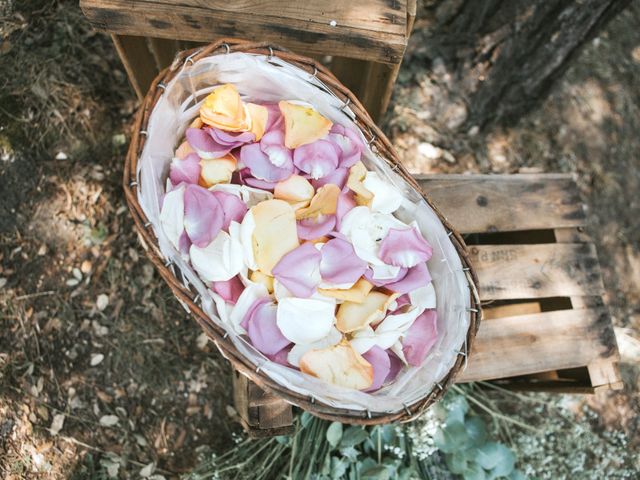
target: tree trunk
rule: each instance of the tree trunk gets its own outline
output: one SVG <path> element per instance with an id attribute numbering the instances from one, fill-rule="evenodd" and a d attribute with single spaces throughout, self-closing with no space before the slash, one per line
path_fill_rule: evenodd
<path id="1" fill-rule="evenodd" d="M 419 60 L 444 65 L 448 74 L 447 86 L 451 97 L 461 98 L 466 106 L 466 114 L 454 128 L 468 129 L 476 126 L 482 128 L 489 124 L 515 121 L 543 99 L 552 83 L 567 67 L 572 56 L 610 20 L 628 4 L 629 0 L 435 0 L 426 2 L 422 13 L 429 26 L 417 31 L 419 45 L 414 54 Z"/>

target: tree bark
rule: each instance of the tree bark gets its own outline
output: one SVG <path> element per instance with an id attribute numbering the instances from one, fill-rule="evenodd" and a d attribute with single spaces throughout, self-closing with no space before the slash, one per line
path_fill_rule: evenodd
<path id="1" fill-rule="evenodd" d="M 414 53 L 421 60 L 443 63 L 451 79 L 447 83 L 451 96 L 461 98 L 467 107 L 466 118 L 455 127 L 466 129 L 476 126 L 481 128 L 491 124 L 515 121 L 543 99 L 555 79 L 563 73 L 572 58 L 584 43 L 596 35 L 599 30 L 628 4 L 630 0 L 437 0 L 425 3 L 423 16 L 428 19 L 429 27 L 417 31 L 419 44 Z"/>

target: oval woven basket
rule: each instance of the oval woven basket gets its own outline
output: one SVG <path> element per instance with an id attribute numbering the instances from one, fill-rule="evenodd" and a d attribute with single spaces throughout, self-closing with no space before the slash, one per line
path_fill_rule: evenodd
<path id="1" fill-rule="evenodd" d="M 123 187 L 139 238 L 148 256 L 177 298 L 215 344 L 224 357 L 230 361 L 235 369 L 245 375 L 263 389 L 278 395 L 288 402 L 323 418 L 352 424 L 374 424 L 412 420 L 442 396 L 457 374 L 466 364 L 467 356 L 478 328 L 481 316 L 480 304 L 476 285 L 477 279 L 469 260 L 467 249 L 461 236 L 448 222 L 400 162 L 389 141 L 372 120 L 357 98 L 324 67 L 312 59 L 292 53 L 282 48 L 269 44 L 226 39 L 218 41 L 207 46 L 179 53 L 171 66 L 162 71 L 155 79 L 138 112 L 134 123 L 131 142 L 124 166 Z M 162 253 L 154 226 L 149 220 L 139 199 L 141 183 L 138 161 L 143 153 L 148 136 L 147 127 L 154 108 L 172 80 L 185 69 L 195 65 L 199 60 L 216 55 L 225 55 L 231 52 L 241 52 L 265 57 L 269 60 L 276 57 L 314 77 L 322 83 L 322 89 L 339 99 L 349 111 L 351 120 L 359 127 L 372 151 L 382 158 L 387 167 L 399 175 L 409 187 L 425 200 L 438 217 L 458 255 L 468 288 L 469 301 L 467 305 L 468 328 L 455 354 L 453 365 L 427 393 L 418 400 L 394 410 L 384 412 L 337 407 L 308 395 L 304 395 L 282 385 L 243 355 L 229 338 L 228 332 L 205 313 L 200 296 L 191 289 L 182 272 Z"/>

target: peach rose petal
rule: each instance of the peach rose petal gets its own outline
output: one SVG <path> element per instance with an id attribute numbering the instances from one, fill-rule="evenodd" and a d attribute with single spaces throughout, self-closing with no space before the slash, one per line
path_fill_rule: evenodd
<path id="1" fill-rule="evenodd" d="M 298 240 L 295 213 L 292 207 L 286 201 L 274 199 L 262 202 L 255 206 L 251 210 L 255 227 L 253 231 L 253 245 L 254 257 L 259 270 L 270 276 L 273 268 L 285 254 L 299 246 Z"/>
<path id="2" fill-rule="evenodd" d="M 195 153 L 195 150 L 191 147 L 187 141 L 185 141 L 180 144 L 180 146 L 176 149 L 175 156 L 176 157 L 180 159 L 185 159 L 189 154 L 194 153 Z"/>
<path id="3" fill-rule="evenodd" d="M 372 386 L 374 378 L 373 366 L 368 362 L 347 343 L 342 343 L 332 347 L 316 350 L 311 350 L 304 354 L 300 360 L 300 367 L 301 371 L 335 385 L 358 390 L 365 390 Z"/>
<path id="4" fill-rule="evenodd" d="M 233 155 L 229 154 L 223 157 L 214 159 L 202 159 L 200 162 L 201 170 L 199 182 L 201 186 L 208 188 L 220 183 L 229 183 L 236 168 L 237 161 Z"/>
<path id="5" fill-rule="evenodd" d="M 332 122 L 311 107 L 307 106 L 298 105 L 285 101 L 280 101 L 278 104 L 284 118 L 285 128 L 285 145 L 289 148 L 293 149 L 313 142 L 323 138 L 328 134 L 332 126 Z"/>
<path id="6" fill-rule="evenodd" d="M 284 200 L 290 203 L 295 210 L 308 206 L 314 195 L 315 191 L 310 182 L 305 178 L 299 175 L 292 175 L 287 179 L 277 183 L 274 190 L 274 198 Z"/>
<path id="7" fill-rule="evenodd" d="M 311 200 L 309 207 L 296 210 L 296 217 L 299 221 L 301 219 L 315 217 L 319 215 L 331 215 L 336 213 L 338 198 L 340 194 L 340 190 L 336 185 L 328 184 L 319 189 Z"/>
<path id="8" fill-rule="evenodd" d="M 365 298 L 363 302 L 359 303 L 346 301 L 340 305 L 336 314 L 336 326 L 341 332 L 346 333 L 355 331 L 368 325 L 381 320 L 384 316 L 386 312 L 386 306 L 389 296 L 383 293 L 374 291 L 369 293 Z"/>

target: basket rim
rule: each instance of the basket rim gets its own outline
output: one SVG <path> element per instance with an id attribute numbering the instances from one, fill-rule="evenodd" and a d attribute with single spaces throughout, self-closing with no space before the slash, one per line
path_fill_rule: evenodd
<path id="1" fill-rule="evenodd" d="M 157 75 L 136 114 L 132 128 L 131 142 L 125 160 L 123 176 L 123 190 L 140 241 L 147 255 L 176 297 L 214 343 L 222 355 L 229 360 L 234 368 L 246 376 L 261 388 L 277 395 L 286 401 L 324 419 L 346 423 L 369 425 L 412 420 L 441 398 L 460 370 L 464 368 L 481 320 L 482 314 L 477 285 L 477 276 L 469 258 L 469 253 L 463 238 L 442 214 L 400 161 L 389 140 L 374 122 L 355 95 L 338 80 L 328 69 L 314 60 L 270 43 L 224 38 L 205 46 L 179 52 L 170 66 L 164 69 Z M 151 226 L 138 201 L 137 162 L 146 142 L 146 127 L 152 111 L 168 84 L 180 71 L 183 66 L 209 56 L 229 53 L 240 52 L 278 57 L 318 78 L 341 100 L 354 112 L 356 124 L 383 160 L 427 202 L 444 226 L 461 260 L 469 289 L 470 301 L 470 321 L 465 341 L 460 347 L 455 363 L 439 384 L 419 400 L 398 411 L 385 413 L 338 408 L 290 390 L 273 380 L 242 355 L 228 339 L 225 330 L 213 322 L 197 304 L 199 297 L 181 283 L 172 264 L 165 261 Z"/>

